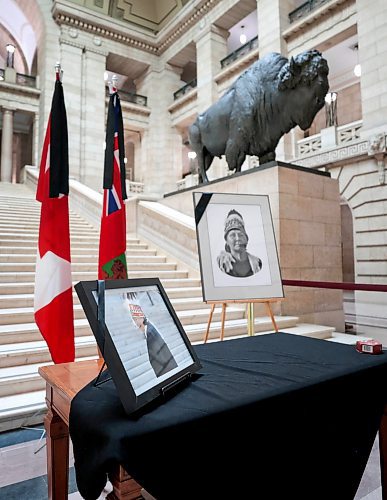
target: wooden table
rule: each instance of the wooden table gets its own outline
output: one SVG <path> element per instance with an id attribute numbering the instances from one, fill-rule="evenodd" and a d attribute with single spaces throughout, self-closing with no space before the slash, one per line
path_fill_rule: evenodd
<path id="1" fill-rule="evenodd" d="M 47 458 L 48 500 L 67 500 L 68 487 L 69 443 L 69 421 L 70 405 L 73 397 L 86 385 L 97 376 L 102 365 L 102 360 L 85 361 L 40 367 L 39 373 L 46 381 L 47 394 L 46 399 L 48 411 L 45 421 L 45 427 L 47 434 Z M 131 500 L 144 498 L 141 494 L 141 487 L 120 465 L 110 479 L 113 485 L 113 492 L 108 496 L 108 500 L 119 499 Z M 387 500 L 387 407 L 386 405 L 379 430 L 379 440 L 382 488 L 382 500 Z"/>
<path id="2" fill-rule="evenodd" d="M 69 448 L 69 418 L 71 401 L 76 394 L 86 385 L 97 376 L 103 363 L 102 359 L 85 361 L 46 366 L 39 368 L 39 373 L 46 381 L 46 401 L 48 410 L 44 423 L 47 436 L 47 460 L 48 500 L 67 500 L 68 494 Z M 134 500 L 143 498 L 141 494 L 141 486 L 132 479 L 120 465 L 110 479 L 113 485 L 113 492 L 108 496 L 109 500 L 117 499 Z"/>

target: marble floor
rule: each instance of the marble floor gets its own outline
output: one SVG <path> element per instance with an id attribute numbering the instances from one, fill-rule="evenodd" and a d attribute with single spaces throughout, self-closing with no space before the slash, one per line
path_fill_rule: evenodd
<path id="1" fill-rule="evenodd" d="M 31 428 L 27 428 L 0 434 L 0 499 L 15 500 L 47 500 L 46 451 L 42 425 Z M 354 500 L 382 500 L 379 460 L 378 440 L 376 438 L 369 460 L 356 496 Z M 82 499 L 77 490 L 74 471 L 72 450 L 70 449 L 69 500 Z"/>

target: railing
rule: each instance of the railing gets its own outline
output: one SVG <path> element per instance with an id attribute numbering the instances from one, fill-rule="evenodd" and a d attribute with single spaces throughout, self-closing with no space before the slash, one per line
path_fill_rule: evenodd
<path id="1" fill-rule="evenodd" d="M 342 125 L 336 128 L 337 134 L 337 146 L 342 146 L 357 140 L 360 139 L 360 132 L 363 124 L 362 119 L 348 124 Z M 324 148 L 324 144 L 322 143 L 321 134 L 316 134 L 304 139 L 297 141 L 297 156 L 303 156 L 307 155 L 312 154 L 319 151 Z"/>
<path id="2" fill-rule="evenodd" d="M 128 189 L 129 192 L 138 194 L 139 193 L 143 193 L 144 191 L 144 183 L 132 181 L 127 181 Z"/>
<path id="3" fill-rule="evenodd" d="M 321 148 L 321 134 L 316 134 L 301 140 L 297 141 L 298 156 L 302 156 L 316 152 L 320 150 Z"/>
<path id="4" fill-rule="evenodd" d="M 36 77 L 22 74 L 17 73 L 16 76 L 16 83 L 23 86 L 27 86 L 33 88 L 37 87 L 36 86 Z"/>
<path id="5" fill-rule="evenodd" d="M 375 338 L 381 341 L 386 347 L 387 343 L 387 295 L 381 295 L 387 293 L 387 284 L 378 284 L 343 282 L 307 281 L 299 280 L 292 280 L 282 279 L 283 286 L 288 286 L 304 288 L 339 290 L 343 290 L 343 307 L 345 318 L 345 332 L 358 335 Z M 379 292 L 373 295 L 369 295 L 375 292 Z M 355 336 L 354 340 L 360 338 Z"/>
<path id="6" fill-rule="evenodd" d="M 228 55 L 220 61 L 221 67 L 222 69 L 228 66 L 238 59 L 242 57 L 253 50 L 254 49 L 258 47 L 258 36 L 256 36 L 256 37 L 250 40 L 245 44 L 240 47 L 233 52 Z"/>
<path id="7" fill-rule="evenodd" d="M 195 78 L 182 87 L 173 94 L 175 100 L 179 99 L 181 97 L 193 89 L 197 87 L 197 79 Z"/>
<path id="8" fill-rule="evenodd" d="M 306 16 L 312 11 L 319 7 L 325 3 L 326 3 L 330 0 L 309 0 L 303 4 L 296 9 L 289 13 L 289 19 L 290 23 L 292 23 Z"/>
<path id="9" fill-rule="evenodd" d="M 118 93 L 121 100 L 122 101 L 130 102 L 136 104 L 143 106 L 147 106 L 147 97 L 134 93 L 121 90 L 119 90 Z M 106 96 L 109 97 L 109 89 L 107 86 L 105 89 Z"/>
<path id="10" fill-rule="evenodd" d="M 362 120 L 357 121 L 337 127 L 338 144 L 344 144 L 360 139 L 360 131 L 362 127 Z"/>
<path id="11" fill-rule="evenodd" d="M 0 69 L 0 81 L 3 81 L 5 77 L 5 71 L 4 69 Z"/>

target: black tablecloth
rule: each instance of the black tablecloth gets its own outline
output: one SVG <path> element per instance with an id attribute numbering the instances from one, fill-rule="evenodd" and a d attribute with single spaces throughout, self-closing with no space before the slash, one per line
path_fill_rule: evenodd
<path id="1" fill-rule="evenodd" d="M 196 351 L 202 363 L 201 376 L 168 401 L 136 420 L 126 417 L 112 381 L 95 388 L 91 383 L 78 393 L 72 403 L 70 415 L 70 433 L 73 443 L 77 482 L 81 495 L 87 499 L 97 498 L 105 483 L 107 474 L 118 462 L 147 490 L 159 500 L 251 499 L 278 500 L 289 498 L 316 500 L 340 500 L 353 499 L 362 476 L 380 421 L 384 405 L 387 400 L 387 354 L 374 356 L 357 353 L 355 347 L 279 333 L 196 346 Z"/>

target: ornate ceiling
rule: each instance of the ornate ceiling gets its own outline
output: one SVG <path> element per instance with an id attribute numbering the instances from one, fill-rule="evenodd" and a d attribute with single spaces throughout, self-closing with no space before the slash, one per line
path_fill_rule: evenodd
<path id="1" fill-rule="evenodd" d="M 90 9 L 117 19 L 141 26 L 150 30 L 156 33 L 172 19 L 190 0 L 69 0 L 76 4 L 81 5 Z"/>

